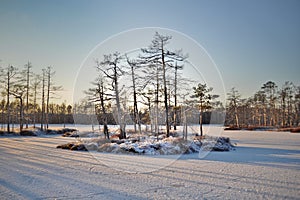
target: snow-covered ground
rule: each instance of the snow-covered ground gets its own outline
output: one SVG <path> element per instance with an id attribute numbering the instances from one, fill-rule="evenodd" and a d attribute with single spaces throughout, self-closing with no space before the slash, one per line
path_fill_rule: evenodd
<path id="1" fill-rule="evenodd" d="M 205 127 L 205 131 L 212 135 L 220 135 L 231 138 L 232 142 L 237 144 L 236 150 L 227 152 L 214 152 L 197 154 L 162 156 L 128 155 L 93 152 L 72 151 L 57 149 L 57 145 L 76 140 L 72 138 L 64 138 L 60 136 L 26 137 L 0 137 L 0 199 L 7 199 L 300 199 L 300 134 L 284 132 L 246 131 L 221 131 L 221 127 Z"/>

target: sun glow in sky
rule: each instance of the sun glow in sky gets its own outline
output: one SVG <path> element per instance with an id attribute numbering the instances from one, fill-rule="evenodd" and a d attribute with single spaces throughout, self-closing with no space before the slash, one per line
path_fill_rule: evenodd
<path id="1" fill-rule="evenodd" d="M 81 65 L 92 49 L 111 36 L 127 30 L 146 27 L 160 27 L 175 30 L 187 35 L 204 47 L 216 64 L 224 82 L 225 90 L 229 91 L 230 87 L 236 87 L 244 97 L 248 97 L 258 90 L 264 82 L 271 80 L 280 86 L 286 81 L 291 81 L 300 86 L 299 76 L 300 72 L 300 1 L 294 0 L 254 0 L 250 1 L 242 0 L 231 0 L 225 1 L 213 0 L 209 1 L 193 0 L 179 1 L 181 0 L 147 1 L 131 0 L 127 1 L 119 0 L 112 1 L 96 0 L 85 1 L 81 0 L 46 0 L 42 1 L 36 0 L 21 1 L 13 0 L 0 0 L 0 66 L 6 66 L 10 64 L 21 68 L 30 60 L 35 72 L 40 72 L 43 67 L 52 66 L 56 73 L 55 82 L 59 85 L 63 85 L 64 89 L 62 96 L 62 101 L 72 102 L 74 88 L 76 94 L 80 88 L 75 88 L 76 77 Z M 209 76 L 204 78 L 211 81 L 215 76 Z M 145 42 L 150 44 L 152 36 Z"/>

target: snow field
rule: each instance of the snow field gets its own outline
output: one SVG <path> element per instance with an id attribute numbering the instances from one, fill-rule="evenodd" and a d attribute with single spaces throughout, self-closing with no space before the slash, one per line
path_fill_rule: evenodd
<path id="1" fill-rule="evenodd" d="M 300 134 L 281 132 L 267 132 L 231 131 L 222 132 L 222 136 L 231 138 L 232 142 L 237 143 L 236 151 L 224 152 L 211 152 L 202 157 L 198 154 L 178 155 L 164 155 L 152 156 L 113 154 L 94 152 L 69 151 L 54 148 L 59 144 L 70 142 L 76 140 L 72 138 L 65 138 L 58 136 L 32 137 L 0 137 L 0 193 L 1 199 L 299 199 L 300 195 Z"/>

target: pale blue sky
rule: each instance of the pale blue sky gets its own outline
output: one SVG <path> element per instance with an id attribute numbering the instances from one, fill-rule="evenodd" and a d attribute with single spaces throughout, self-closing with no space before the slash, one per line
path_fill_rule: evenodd
<path id="1" fill-rule="evenodd" d="M 37 73 L 41 68 L 51 65 L 57 71 L 56 82 L 64 86 L 65 90 L 64 97 L 67 101 L 71 101 L 74 80 L 80 65 L 91 50 L 97 45 L 109 37 L 120 32 L 135 28 L 150 27 L 160 27 L 172 29 L 186 34 L 202 45 L 214 60 L 220 71 L 227 91 L 234 86 L 246 97 L 252 95 L 264 83 L 269 80 L 274 80 L 280 87 L 286 80 L 293 81 L 296 85 L 300 85 L 299 77 L 300 71 L 300 1 L 296 0 L 209 0 L 205 1 L 197 0 L 158 0 L 154 1 L 138 0 L 101 1 L 91 0 L 38 0 L 34 1 L 28 0 L 0 0 L 0 58 L 2 67 L 11 64 L 21 67 L 30 59 Z"/>

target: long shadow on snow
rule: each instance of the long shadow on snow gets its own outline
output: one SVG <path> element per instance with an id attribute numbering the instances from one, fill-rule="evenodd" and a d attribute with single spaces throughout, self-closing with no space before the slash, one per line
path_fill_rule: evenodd
<path id="1" fill-rule="evenodd" d="M 286 168 L 300 170 L 300 150 L 296 150 L 278 149 L 273 148 L 251 147 L 236 147 L 236 150 L 228 152 L 210 152 L 203 158 L 199 158 L 197 154 L 183 155 L 179 158 L 184 160 L 191 159 L 198 159 L 212 161 L 226 162 L 233 163 L 250 164 L 264 166 L 268 166 L 282 168 Z"/>

